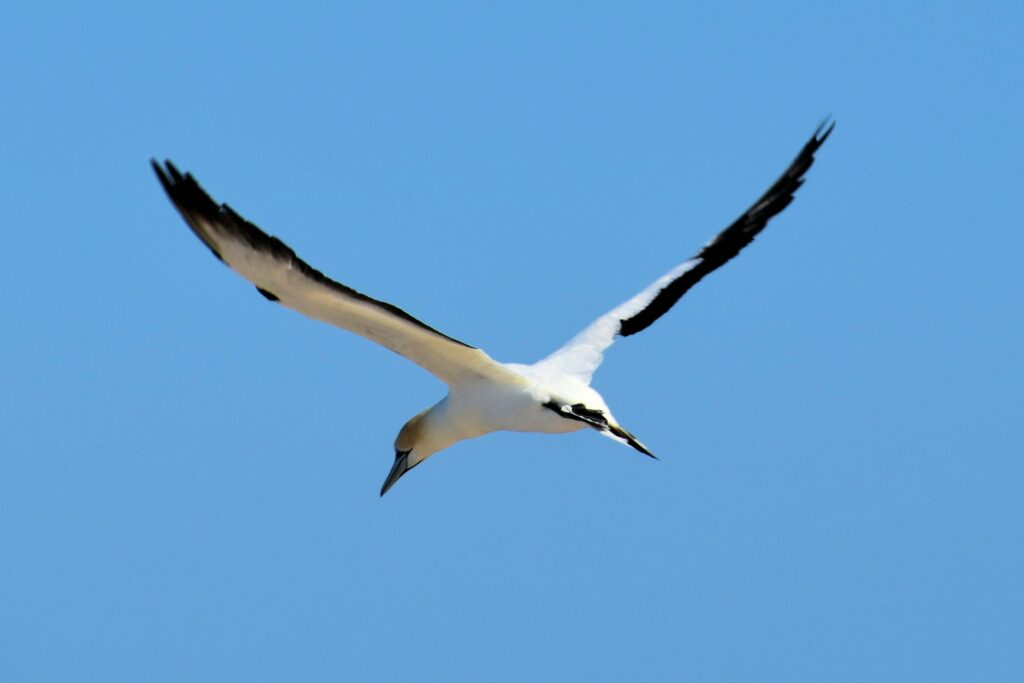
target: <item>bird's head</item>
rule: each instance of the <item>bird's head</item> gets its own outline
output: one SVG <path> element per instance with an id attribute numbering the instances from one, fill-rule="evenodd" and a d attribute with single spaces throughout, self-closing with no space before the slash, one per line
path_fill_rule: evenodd
<path id="1" fill-rule="evenodd" d="M 395 459 L 394 464 L 382 487 L 380 495 L 382 496 L 407 472 L 444 446 L 434 443 L 435 439 L 431 438 L 433 431 L 430 427 L 429 410 L 425 410 L 412 418 L 402 427 L 394 443 L 395 453 Z"/>

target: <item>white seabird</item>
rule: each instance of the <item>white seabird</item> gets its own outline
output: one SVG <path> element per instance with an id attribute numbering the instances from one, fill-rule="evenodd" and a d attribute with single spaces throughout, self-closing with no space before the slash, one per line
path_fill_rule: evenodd
<path id="1" fill-rule="evenodd" d="M 551 433 L 566 433 L 589 427 L 652 458 L 653 454 L 615 419 L 602 397 L 589 385 L 593 374 L 616 336 L 630 336 L 646 328 L 671 308 L 691 286 L 738 254 L 793 198 L 820 147 L 835 126 L 822 123 L 783 174 L 758 201 L 696 254 L 596 321 L 551 355 L 532 365 L 495 362 L 483 351 L 446 335 L 391 304 L 376 300 L 329 278 L 300 259 L 288 246 L 238 215 L 226 204 L 217 204 L 189 174 L 182 175 L 170 161 L 151 163 L 161 184 L 193 232 L 206 244 L 215 256 L 255 286 L 263 296 L 306 315 L 361 335 L 416 363 L 447 384 L 450 392 L 440 402 L 414 416 L 402 427 L 394 443 L 395 461 L 380 491 L 384 495 L 401 476 L 433 454 L 461 441 L 499 430 Z"/>

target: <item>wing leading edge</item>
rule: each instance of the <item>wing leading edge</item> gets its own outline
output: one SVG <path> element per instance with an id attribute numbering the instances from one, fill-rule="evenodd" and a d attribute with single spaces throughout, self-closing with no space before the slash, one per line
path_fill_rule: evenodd
<path id="1" fill-rule="evenodd" d="M 327 277 L 301 259 L 286 244 L 250 223 L 225 204 L 218 205 L 200 186 L 190 174 L 182 174 L 168 161 L 162 165 L 154 160 L 152 166 L 162 186 L 191 229 L 216 257 L 255 286 L 263 296 L 310 317 L 343 328 L 377 343 L 409 359 L 451 385 L 481 377 L 507 376 L 508 371 L 482 351 L 446 335 L 420 321 L 394 305 L 374 299 Z"/>

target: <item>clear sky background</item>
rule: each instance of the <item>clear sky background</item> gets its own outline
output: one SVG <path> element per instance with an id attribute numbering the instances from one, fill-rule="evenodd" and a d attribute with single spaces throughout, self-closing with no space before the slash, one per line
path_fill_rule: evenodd
<path id="1" fill-rule="evenodd" d="M 0 19 L 0 222 L 0 680 L 680 680 L 711 681 L 1018 680 L 1024 667 L 1024 437 L 1022 431 L 1024 256 L 1024 12 L 1020 3 L 705 3 L 229 4 L 13 2 Z M 147 166 L 151 157 L 169 158 L 320 269 L 506 361 L 532 362 L 689 255 L 760 196 L 829 113 L 838 123 L 794 202 L 742 256 L 701 283 L 652 328 L 613 347 L 595 381 L 622 422 L 662 458 L 657 463 L 598 435 L 493 435 L 443 451 L 378 498 L 400 425 L 445 392 L 430 374 L 363 340 L 270 304 L 208 254 L 173 210 Z"/>

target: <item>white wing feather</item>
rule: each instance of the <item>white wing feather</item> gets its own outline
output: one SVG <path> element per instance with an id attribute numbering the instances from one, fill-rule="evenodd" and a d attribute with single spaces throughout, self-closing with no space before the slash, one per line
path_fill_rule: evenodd
<path id="1" fill-rule="evenodd" d="M 823 122 L 780 177 L 747 211 L 707 243 L 696 256 L 684 262 L 632 298 L 598 319 L 557 351 L 535 365 L 540 371 L 565 372 L 588 384 L 603 359 L 603 353 L 613 342 L 616 335 L 628 336 L 643 330 L 668 311 L 693 285 L 734 257 L 764 229 L 770 219 L 788 206 L 803 181 L 803 176 L 814 162 L 814 154 L 835 127 Z"/>
<path id="2" fill-rule="evenodd" d="M 521 381 L 514 373 L 494 361 L 484 352 L 445 335 L 391 304 L 373 299 L 327 277 L 307 264 L 279 239 L 268 235 L 233 211 L 229 206 L 215 203 L 189 174 L 183 175 L 169 162 L 162 167 L 154 162 L 153 167 L 166 192 L 195 234 L 229 267 L 251 283 L 266 297 L 312 318 L 335 325 L 371 340 L 403 356 L 427 370 L 451 386 L 485 378 L 502 381 Z"/>
<path id="3" fill-rule="evenodd" d="M 623 321 L 631 318 L 645 309 L 664 288 L 700 263 L 700 258 L 692 258 L 677 266 L 630 299 L 600 317 L 552 354 L 535 364 L 538 370 L 547 371 L 554 373 L 563 372 L 575 377 L 586 384 L 590 384 L 594 371 L 602 364 L 604 351 L 612 345 Z"/>

